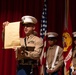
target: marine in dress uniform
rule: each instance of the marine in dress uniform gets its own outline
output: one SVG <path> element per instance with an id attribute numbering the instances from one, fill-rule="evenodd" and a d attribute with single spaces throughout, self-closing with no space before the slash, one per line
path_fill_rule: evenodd
<path id="1" fill-rule="evenodd" d="M 35 26 L 36 22 L 37 24 L 37 19 L 35 17 L 31 16 L 23 16 L 22 18 L 22 22 L 21 22 L 24 27 L 24 31 L 26 35 L 26 37 L 25 38 L 21 38 L 20 42 L 21 40 L 21 45 L 23 45 L 19 48 L 18 48 L 17 52 L 18 50 L 17 60 L 18 58 L 18 71 L 22 69 L 25 70 L 26 74 L 29 75 L 34 75 L 34 71 L 32 70 L 35 69 L 33 68 L 38 69 L 34 67 L 39 66 L 38 65 L 38 63 L 42 50 L 43 46 L 43 42 L 41 38 L 40 38 L 36 35 L 34 34 Z M 38 74 L 36 71 L 36 75 Z"/>
<path id="2" fill-rule="evenodd" d="M 73 75 L 76 75 L 76 32 L 73 32 L 73 38 L 74 42 L 73 40 L 74 44 L 73 53 L 72 57 L 74 70 Z"/>
<path id="3" fill-rule="evenodd" d="M 58 75 L 58 72 L 61 67 L 62 67 L 63 63 L 63 54 L 62 56 L 63 50 L 60 46 L 56 45 L 57 39 L 58 34 L 54 32 L 49 32 L 47 33 L 49 46 L 47 52 L 46 62 L 46 66 L 47 70 L 46 70 L 48 74 L 49 75 Z"/>

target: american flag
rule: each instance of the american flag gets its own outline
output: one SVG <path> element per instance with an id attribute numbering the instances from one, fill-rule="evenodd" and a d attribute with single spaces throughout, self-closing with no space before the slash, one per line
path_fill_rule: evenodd
<path id="1" fill-rule="evenodd" d="M 41 24 L 40 35 L 43 39 L 45 35 L 45 33 L 47 30 L 47 4 L 46 0 L 44 0 L 44 4 L 42 14 Z"/>
<path id="2" fill-rule="evenodd" d="M 40 75 L 44 75 L 44 65 L 46 62 L 46 38 L 47 26 L 47 4 L 46 0 L 44 0 L 44 4 L 42 14 L 41 24 L 40 33 L 41 38 L 43 38 L 43 42 L 44 46 L 43 49 L 40 59 L 41 67 L 41 71 Z"/>

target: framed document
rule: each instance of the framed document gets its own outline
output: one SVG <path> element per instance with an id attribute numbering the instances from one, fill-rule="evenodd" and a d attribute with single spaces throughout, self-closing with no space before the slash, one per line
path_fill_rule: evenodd
<path id="1" fill-rule="evenodd" d="M 5 30 L 4 41 L 4 49 L 7 49 L 15 47 L 20 47 L 21 46 L 20 41 L 20 22 L 13 22 L 9 23 L 9 24 L 5 26 Z"/>

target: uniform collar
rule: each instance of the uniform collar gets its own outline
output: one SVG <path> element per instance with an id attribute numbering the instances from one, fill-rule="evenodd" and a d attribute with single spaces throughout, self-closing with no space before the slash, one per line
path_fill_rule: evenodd
<path id="1" fill-rule="evenodd" d="M 56 47 L 56 45 L 52 45 L 54 46 L 50 46 L 50 49 L 52 49 Z"/>
<path id="2" fill-rule="evenodd" d="M 32 34 L 28 36 L 26 36 L 26 40 L 27 39 L 34 37 L 34 35 Z"/>

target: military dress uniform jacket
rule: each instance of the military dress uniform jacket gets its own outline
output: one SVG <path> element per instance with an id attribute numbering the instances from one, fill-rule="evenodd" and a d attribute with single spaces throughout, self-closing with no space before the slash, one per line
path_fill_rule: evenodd
<path id="1" fill-rule="evenodd" d="M 54 47 L 49 47 L 47 51 L 47 57 L 46 62 L 48 62 L 48 66 L 50 70 L 51 69 L 52 63 L 54 59 L 55 54 L 57 46 L 57 45 L 52 46 Z M 54 64 L 55 66 L 54 70 L 56 71 L 60 70 L 59 69 L 63 64 L 63 49 L 59 46 L 58 54 L 57 55 L 56 60 Z"/>
<path id="2" fill-rule="evenodd" d="M 75 71 L 76 69 L 76 48 L 75 46 L 73 53 L 73 65 Z"/>
<path id="3" fill-rule="evenodd" d="M 28 56 L 27 57 L 31 59 L 39 59 L 43 48 L 43 40 L 40 38 L 32 34 L 32 36 L 31 34 L 28 38 L 27 36 L 26 39 L 25 43 L 24 40 L 25 38 L 21 39 L 21 45 L 24 46 L 25 44 L 25 47 L 29 47 L 30 50 L 26 50 L 28 54 Z M 33 50 L 31 49 L 34 48 Z"/>

